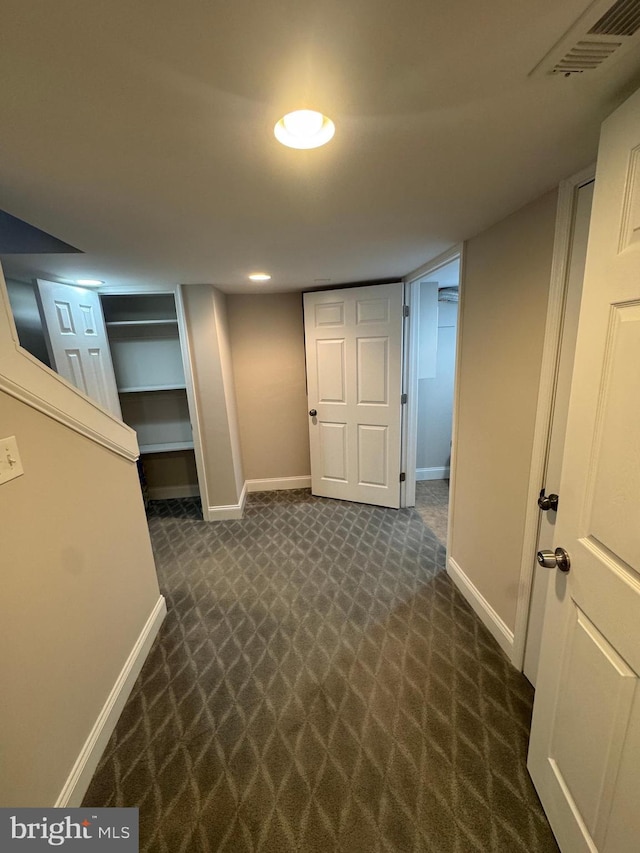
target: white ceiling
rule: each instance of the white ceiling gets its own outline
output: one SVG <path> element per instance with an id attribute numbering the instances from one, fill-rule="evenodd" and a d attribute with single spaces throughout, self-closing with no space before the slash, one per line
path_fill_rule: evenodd
<path id="1" fill-rule="evenodd" d="M 0 208 L 85 251 L 85 255 L 3 256 L 6 273 L 62 278 L 97 277 L 116 287 L 209 282 L 228 292 L 299 289 L 325 278 L 336 284 L 403 276 L 456 242 L 472 236 L 594 160 L 600 121 L 640 83 L 640 51 L 607 61 L 599 71 L 572 78 L 527 75 L 589 5 L 589 0 L 320 0 L 108 0 L 3 0 L 0 33 Z M 323 149 L 301 152 L 280 146 L 271 129 L 282 113 L 304 106 L 320 109 L 336 121 L 335 139 Z M 274 277 L 268 286 L 249 283 L 248 273 L 266 269 Z"/>

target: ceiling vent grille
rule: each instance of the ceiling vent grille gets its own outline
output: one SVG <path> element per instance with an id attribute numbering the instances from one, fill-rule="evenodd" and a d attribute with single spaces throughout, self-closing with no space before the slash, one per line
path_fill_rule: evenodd
<path id="1" fill-rule="evenodd" d="M 595 40 L 579 41 L 553 68 L 551 73 L 562 73 L 567 74 L 580 73 L 598 68 L 606 59 L 623 45 L 619 40 L 613 41 Z"/>
<path id="2" fill-rule="evenodd" d="M 589 31 L 590 34 L 600 34 L 614 36 L 633 36 L 640 27 L 640 3 L 636 0 L 618 0 L 597 22 Z"/>
<path id="3" fill-rule="evenodd" d="M 638 44 L 640 27 L 640 0 L 619 0 L 611 6 L 609 0 L 595 0 L 574 26 L 536 67 L 531 74 L 551 74 L 567 76 L 597 70 L 614 54 L 620 55 L 633 46 Z"/>

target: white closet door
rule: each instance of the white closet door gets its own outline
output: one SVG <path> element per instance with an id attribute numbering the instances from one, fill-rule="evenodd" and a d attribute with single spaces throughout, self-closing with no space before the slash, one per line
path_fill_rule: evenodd
<path id="1" fill-rule="evenodd" d="M 304 296 L 312 491 L 316 495 L 398 508 L 400 495 L 401 373 L 403 287 L 401 283 L 310 293 Z"/>
<path id="2" fill-rule="evenodd" d="M 562 851 L 633 853 L 640 848 L 640 434 L 640 95 L 636 93 L 604 123 L 600 145 L 560 490 L 555 547 L 566 549 L 572 565 L 566 574 L 554 568 L 547 600 L 530 744 L 528 767 Z"/>
<path id="3" fill-rule="evenodd" d="M 54 369 L 63 377 L 114 415 L 121 420 L 121 412 L 113 368 L 99 296 L 96 292 L 44 280 L 37 280 L 39 303 L 43 319 L 49 352 Z"/>

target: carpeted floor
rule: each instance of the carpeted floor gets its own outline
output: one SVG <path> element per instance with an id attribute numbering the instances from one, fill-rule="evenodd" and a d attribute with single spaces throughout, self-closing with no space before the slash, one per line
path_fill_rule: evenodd
<path id="1" fill-rule="evenodd" d="M 446 548 L 448 516 L 449 488 L 449 481 L 444 479 L 416 481 L 415 508 L 425 524 L 436 536 L 441 544 Z"/>
<path id="2" fill-rule="evenodd" d="M 200 520 L 194 500 L 156 502 L 151 505 L 150 526 L 161 586 L 170 611 L 84 799 L 87 806 L 140 806 L 141 851 L 225 851 L 229 853 L 379 853 L 445 853 L 558 851 L 524 766 L 533 692 L 524 678 L 514 670 L 444 574 L 444 548 L 414 510 L 391 510 L 316 498 L 303 490 L 249 495 L 245 519 L 209 525 Z"/>

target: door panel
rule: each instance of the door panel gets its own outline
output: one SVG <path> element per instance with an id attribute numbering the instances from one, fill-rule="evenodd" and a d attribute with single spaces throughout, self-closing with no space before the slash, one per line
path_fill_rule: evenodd
<path id="1" fill-rule="evenodd" d="M 384 426 L 358 424 L 358 484 L 379 487 L 387 488 L 389 484 L 387 480 L 388 472 L 387 458 L 388 454 L 388 429 Z"/>
<path id="2" fill-rule="evenodd" d="M 573 603 L 569 631 L 561 664 L 563 689 L 559 696 L 551 740 L 553 768 L 561 785 L 565 787 L 592 838 L 597 842 L 603 839 L 611 803 L 612 783 L 619 760 L 624 733 L 629 720 L 637 677 L 608 641 L 582 611 Z M 589 709 L 589 713 L 575 714 L 577 708 Z"/>
<path id="3" fill-rule="evenodd" d="M 359 405 L 388 405 L 388 381 L 389 377 L 388 356 L 388 338 L 357 338 L 357 401 Z"/>
<path id="4" fill-rule="evenodd" d="M 321 457 L 321 479 L 326 480 L 332 480 L 347 483 L 347 424 L 341 423 L 320 422 L 319 426 Z"/>
<path id="5" fill-rule="evenodd" d="M 345 374 L 345 342 L 343 338 L 334 340 L 320 340 L 316 342 L 317 352 L 317 376 L 318 402 L 327 403 L 346 403 Z"/>
<path id="6" fill-rule="evenodd" d="M 633 503 L 625 499 L 630 494 L 640 494 L 640 466 L 632 463 L 637 460 L 637 444 L 640 433 L 640 406 L 637 401 L 640 388 L 640 305 L 615 305 L 611 313 L 607 344 L 608 357 L 605 361 L 603 386 L 600 393 L 603 402 L 596 441 L 599 446 L 597 472 L 591 488 L 591 516 L 589 528 L 592 536 L 631 567 L 640 567 L 640 521 Z"/>
<path id="7" fill-rule="evenodd" d="M 305 331 L 309 410 L 317 410 L 317 416 L 309 418 L 313 494 L 394 507 L 399 507 L 400 441 L 400 414 L 403 285 L 391 284 L 305 294 Z"/>
<path id="8" fill-rule="evenodd" d="M 114 415 L 121 419 L 121 413 L 114 372 L 99 298 L 98 294 L 84 289 L 41 280 L 37 280 L 39 304 L 52 365 L 59 374 Z"/>
<path id="9" fill-rule="evenodd" d="M 555 545 L 568 549 L 572 563 L 569 575 L 556 574 L 548 594 L 530 744 L 528 766 L 562 851 L 636 851 L 638 847 L 638 791 L 640 787 L 640 709 L 638 681 L 640 670 L 640 405 L 640 242 L 637 238 L 640 171 L 635 166 L 640 145 L 640 96 L 638 92 L 605 122 L 601 138 L 562 473 Z"/>

